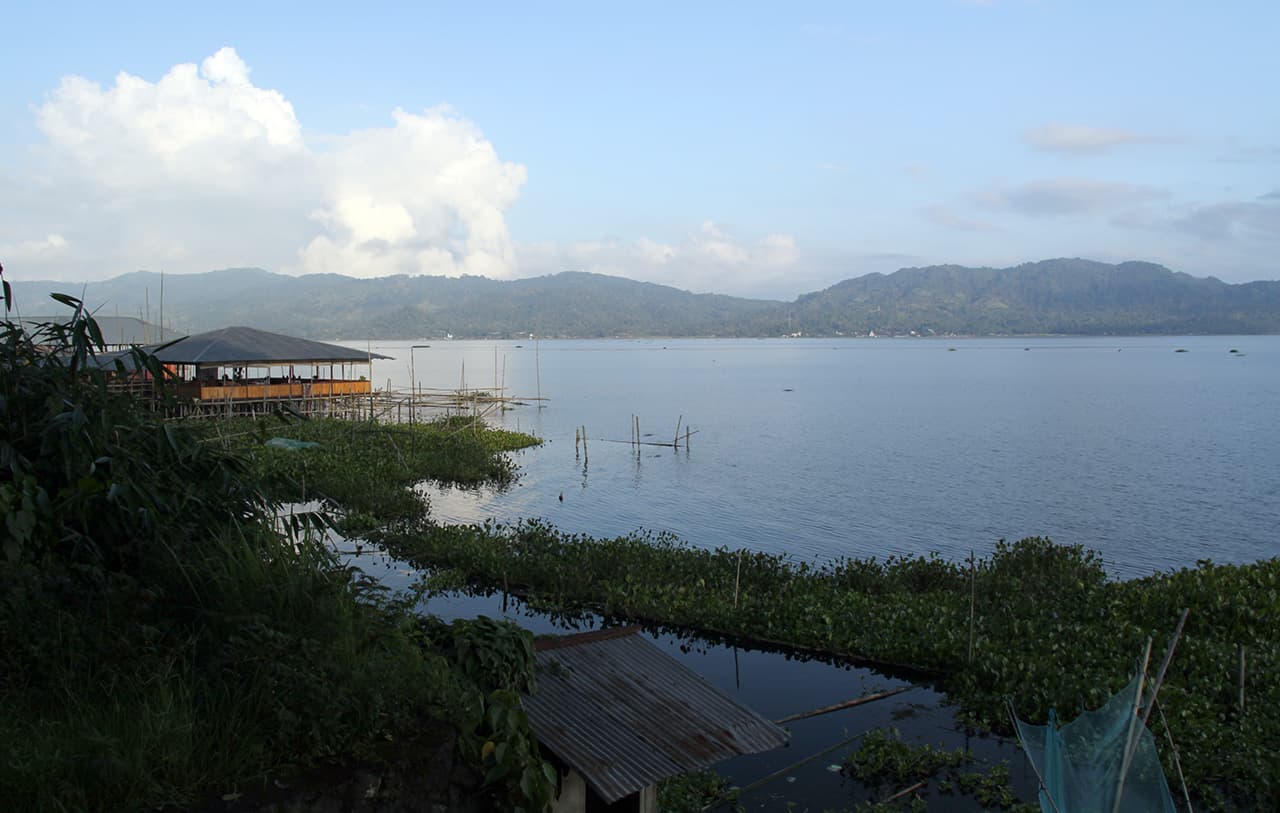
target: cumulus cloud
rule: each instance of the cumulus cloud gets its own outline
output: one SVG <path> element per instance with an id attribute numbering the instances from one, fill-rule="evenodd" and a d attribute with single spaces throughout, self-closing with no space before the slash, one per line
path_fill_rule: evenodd
<path id="1" fill-rule="evenodd" d="M 1055 123 L 1028 130 L 1023 133 L 1023 141 L 1039 150 L 1077 154 L 1102 152 L 1119 146 L 1160 141 L 1156 137 L 1132 131 L 1072 124 Z"/>
<path id="2" fill-rule="evenodd" d="M 1100 213 L 1149 202 L 1165 195 L 1164 191 L 1155 187 L 1118 182 L 1073 178 L 1060 178 L 1034 181 L 1015 186 L 992 189 L 980 196 L 981 202 L 990 208 L 1011 211 L 1031 216 L 1059 216 Z"/>
<path id="3" fill-rule="evenodd" d="M 45 140 L 37 154 L 41 180 L 23 189 L 29 200 L 8 200 L 15 213 L 0 230 L 0 241 L 37 228 L 29 213 L 58 199 L 65 214 L 55 236 L 64 242 L 41 254 L 28 246 L 26 257 L 59 255 L 61 261 L 36 264 L 58 275 L 93 273 L 164 267 L 172 271 L 200 271 L 224 265 L 257 264 L 297 272 L 325 271 L 365 276 L 399 273 L 514 275 L 515 252 L 504 217 L 527 179 L 524 167 L 503 160 L 475 124 L 441 106 L 417 113 L 396 109 L 388 125 L 345 134 L 309 137 L 288 100 L 279 91 L 255 86 L 248 66 L 232 48 L 222 48 L 199 64 L 177 64 L 156 82 L 121 72 L 108 88 L 80 77 L 66 77 L 35 113 Z"/>
<path id="4" fill-rule="evenodd" d="M 786 234 L 769 234 L 753 241 L 742 240 L 717 223 L 707 221 L 677 242 L 661 242 L 650 239 L 585 241 L 562 244 L 542 243 L 520 246 L 521 266 L 532 273 L 551 273 L 567 269 L 626 276 L 701 292 L 720 292 L 728 290 L 756 296 L 788 296 L 806 289 L 809 270 L 800 268 L 800 250 L 794 237 Z"/>

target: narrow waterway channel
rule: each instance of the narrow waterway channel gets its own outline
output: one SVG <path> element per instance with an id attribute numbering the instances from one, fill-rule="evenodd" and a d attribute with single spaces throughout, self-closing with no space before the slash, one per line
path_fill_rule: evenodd
<path id="1" fill-rule="evenodd" d="M 976 761 L 962 770 L 973 773 L 1007 761 L 1014 790 L 1023 802 L 1034 799 L 1036 779 L 1014 740 L 966 733 L 944 695 L 923 684 L 863 667 L 775 650 L 745 647 L 709 640 L 692 632 L 646 628 L 643 634 L 678 661 L 732 697 L 772 720 L 836 704 L 877 691 L 905 688 L 903 692 L 876 702 L 786 723 L 792 739 L 787 746 L 766 753 L 737 757 L 714 767 L 733 786 L 745 789 L 735 803 L 747 810 L 827 811 L 853 809 L 862 801 L 879 801 L 892 793 L 892 789 L 868 787 L 839 769 L 847 756 L 858 747 L 864 732 L 879 728 L 896 727 L 904 741 L 944 750 L 969 749 Z M 446 620 L 484 616 L 509 619 L 537 635 L 561 635 L 605 627 L 608 621 L 592 613 L 563 618 L 536 610 L 518 598 L 450 592 L 424 598 L 420 609 Z M 346 563 L 356 566 L 395 592 L 410 588 L 423 574 L 407 564 L 377 550 L 334 539 Z M 976 800 L 945 793 L 941 775 L 919 791 L 931 811 L 983 810 Z"/>

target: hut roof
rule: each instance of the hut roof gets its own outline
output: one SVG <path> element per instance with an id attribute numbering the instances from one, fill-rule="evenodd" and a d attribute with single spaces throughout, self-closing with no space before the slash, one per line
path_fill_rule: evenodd
<path id="1" fill-rule="evenodd" d="M 186 337 L 166 346 L 146 348 L 164 363 L 179 364 L 261 365 L 301 363 L 358 362 L 391 357 L 337 345 L 293 337 L 248 327 L 237 326 L 223 328 Z"/>
<path id="2" fill-rule="evenodd" d="M 732 699 L 629 627 L 536 641 L 537 692 L 525 698 L 525 707 L 538 741 L 582 775 L 586 783 L 609 804 L 670 776 L 706 767 L 733 756 L 764 751 L 785 744 L 788 732 Z"/>

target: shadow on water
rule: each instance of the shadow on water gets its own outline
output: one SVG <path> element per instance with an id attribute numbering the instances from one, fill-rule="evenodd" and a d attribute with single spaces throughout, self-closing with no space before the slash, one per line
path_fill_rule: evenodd
<path id="1" fill-rule="evenodd" d="M 1034 798 L 1036 779 L 1014 740 L 966 731 L 946 697 L 923 676 L 889 672 L 786 648 L 761 648 L 728 638 L 706 635 L 687 629 L 646 625 L 643 633 L 661 649 L 719 689 L 769 719 L 775 720 L 847 701 L 877 691 L 905 689 L 880 701 L 784 723 L 792 738 L 786 746 L 764 753 L 738 757 L 713 766 L 731 785 L 745 789 L 734 804 L 746 810 L 822 811 L 852 809 L 864 801 L 880 801 L 893 791 L 868 787 L 841 770 L 840 765 L 859 745 L 863 733 L 874 729 L 894 727 L 904 742 L 946 750 L 969 749 L 975 760 L 961 770 L 975 773 L 1007 761 L 1016 795 L 1025 802 Z M 428 594 L 419 609 L 447 620 L 485 616 L 508 619 L 538 635 L 564 635 L 627 623 L 590 612 L 549 612 L 515 596 L 494 592 L 450 592 Z M 349 542 L 340 545 L 345 560 L 396 591 L 407 589 L 425 575 L 407 564 L 366 545 L 358 555 Z M 982 810 L 976 800 L 942 793 L 942 774 L 919 791 L 931 810 Z"/>

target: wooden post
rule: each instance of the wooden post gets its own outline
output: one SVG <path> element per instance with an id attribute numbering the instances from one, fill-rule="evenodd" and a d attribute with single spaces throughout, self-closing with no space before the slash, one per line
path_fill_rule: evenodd
<path id="1" fill-rule="evenodd" d="M 682 419 L 682 415 L 679 415 L 677 425 L 673 441 L 673 449 L 678 448 L 678 444 Z"/>
<path id="2" fill-rule="evenodd" d="M 588 462 L 587 433 L 586 434 L 585 424 L 582 427 L 582 439 L 583 459 L 584 465 Z"/>
<path id="3" fill-rule="evenodd" d="M 686 434 L 685 439 L 686 443 L 685 448 L 687 453 L 689 450 L 689 440 L 691 433 L 687 425 L 686 426 Z"/>

